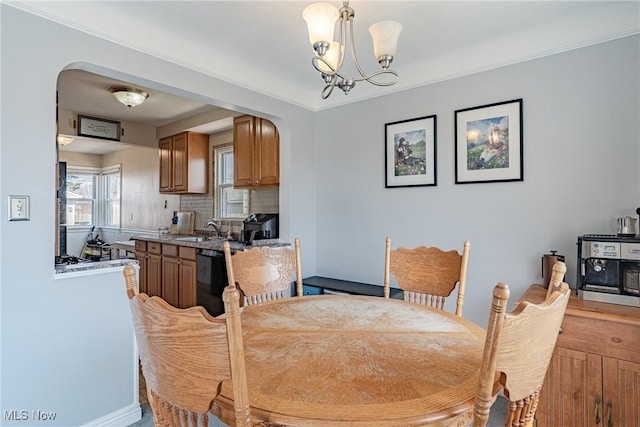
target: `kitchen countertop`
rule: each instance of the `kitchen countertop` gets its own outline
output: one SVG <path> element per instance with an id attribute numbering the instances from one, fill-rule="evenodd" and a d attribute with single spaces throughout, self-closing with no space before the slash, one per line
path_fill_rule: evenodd
<path id="1" fill-rule="evenodd" d="M 210 238 L 205 236 L 191 235 L 180 235 L 162 234 L 164 235 L 151 236 L 141 235 L 132 237 L 133 240 L 170 244 L 179 246 L 190 247 L 205 250 L 223 251 L 223 243 L 227 240 L 222 238 Z M 254 247 L 262 246 L 279 247 L 290 246 L 290 243 L 282 241 L 278 239 L 255 240 L 252 246 L 236 241 L 229 241 L 231 250 L 233 252 L 248 250 Z"/>
<path id="2" fill-rule="evenodd" d="M 55 266 L 55 275 L 67 275 L 70 273 L 77 273 L 85 275 L 88 273 L 92 274 L 95 273 L 99 273 L 108 269 L 117 268 L 122 268 L 127 265 L 134 265 L 138 264 L 138 261 L 131 259 L 118 259 L 116 260 L 84 262 L 75 264 Z"/>

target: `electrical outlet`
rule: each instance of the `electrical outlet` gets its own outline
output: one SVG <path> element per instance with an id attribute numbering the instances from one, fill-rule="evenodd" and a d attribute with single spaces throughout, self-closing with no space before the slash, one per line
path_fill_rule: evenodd
<path id="1" fill-rule="evenodd" d="M 13 196 L 9 195 L 9 221 L 16 221 L 29 220 L 29 196 Z"/>
<path id="2" fill-rule="evenodd" d="M 129 212 L 129 217 L 128 215 L 129 221 L 133 221 L 134 216 L 133 212 Z"/>

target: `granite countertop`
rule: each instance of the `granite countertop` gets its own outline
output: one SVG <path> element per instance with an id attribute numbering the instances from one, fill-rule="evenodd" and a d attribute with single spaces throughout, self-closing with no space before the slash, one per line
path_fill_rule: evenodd
<path id="1" fill-rule="evenodd" d="M 141 235 L 132 237 L 133 240 L 170 244 L 179 246 L 190 247 L 205 250 L 223 251 L 223 243 L 227 240 L 222 238 L 213 238 L 205 236 L 191 235 L 181 235 L 159 234 L 156 236 Z M 249 250 L 253 247 L 263 246 L 276 247 L 290 246 L 290 243 L 277 239 L 266 239 L 262 240 L 256 240 L 251 246 L 237 241 L 229 241 L 230 247 L 233 252 Z"/>
<path id="2" fill-rule="evenodd" d="M 135 265 L 139 262 L 133 259 L 123 258 L 122 259 L 102 261 L 90 261 L 74 264 L 55 266 L 55 274 L 57 275 L 69 273 L 91 272 L 98 273 L 102 270 L 118 267 L 123 267 L 127 265 Z"/>

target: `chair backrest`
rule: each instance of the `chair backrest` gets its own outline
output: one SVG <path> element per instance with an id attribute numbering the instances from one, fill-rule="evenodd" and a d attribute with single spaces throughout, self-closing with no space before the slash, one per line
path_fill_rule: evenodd
<path id="1" fill-rule="evenodd" d="M 393 274 L 399 286 L 403 291 L 405 300 L 443 309 L 445 300 L 458 285 L 458 290 L 455 313 L 461 317 L 466 283 L 467 268 L 470 245 L 469 241 L 464 242 L 462 255 L 455 250 L 444 251 L 436 247 L 428 247 L 422 246 L 412 249 L 400 247 L 394 250 L 391 249 L 391 239 L 386 237 L 384 281 L 384 296 L 389 299 L 390 291 L 390 274 Z"/>
<path id="2" fill-rule="evenodd" d="M 145 383 L 156 426 L 180 426 L 197 425 L 208 425 L 208 411 L 220 417 L 222 411 L 213 401 L 220 392 L 222 381 L 231 380 L 233 385 L 236 426 L 247 426 L 251 424 L 242 335 L 239 313 L 239 294 L 235 287 L 227 287 L 222 294 L 226 312 L 225 318 L 213 318 L 200 306 L 183 309 L 175 308 L 158 296 L 149 297 L 138 292 L 135 268 L 127 265 L 123 271 Z"/>
<path id="3" fill-rule="evenodd" d="M 229 286 L 237 286 L 244 297 L 244 304 L 249 305 L 286 297 L 290 286 L 295 276 L 297 297 L 303 295 L 300 253 L 300 238 L 294 238 L 294 248 L 261 246 L 255 247 L 247 251 L 239 251 L 232 255 L 228 241 L 223 243 L 225 256 L 228 281 Z"/>
<path id="4" fill-rule="evenodd" d="M 500 387 L 509 401 L 505 426 L 528 426 L 532 425 L 538 402 L 538 398 L 552 355 L 570 295 L 568 283 L 563 283 L 541 303 L 537 305 L 526 301 L 522 302 L 510 313 L 505 313 L 509 295 L 508 286 L 499 282 L 494 289 L 490 315 L 480 372 L 480 379 L 474 407 L 474 427 L 484 427 L 487 422 L 491 405 Z"/>

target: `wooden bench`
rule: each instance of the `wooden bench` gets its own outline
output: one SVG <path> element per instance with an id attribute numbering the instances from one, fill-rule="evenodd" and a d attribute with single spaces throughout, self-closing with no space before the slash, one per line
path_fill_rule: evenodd
<path id="1" fill-rule="evenodd" d="M 303 295 L 337 294 L 362 295 L 371 296 L 376 296 L 383 297 L 383 286 L 375 285 L 320 276 L 314 276 L 303 278 Z M 399 299 L 403 298 L 402 290 L 395 288 L 391 288 L 390 293 L 391 298 Z"/>

